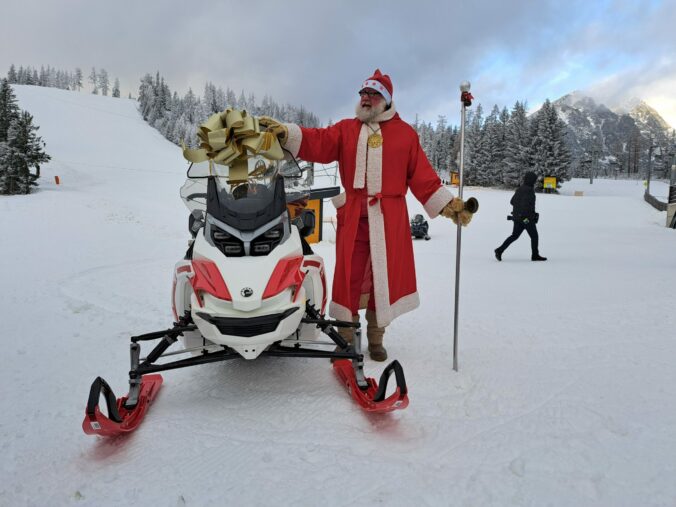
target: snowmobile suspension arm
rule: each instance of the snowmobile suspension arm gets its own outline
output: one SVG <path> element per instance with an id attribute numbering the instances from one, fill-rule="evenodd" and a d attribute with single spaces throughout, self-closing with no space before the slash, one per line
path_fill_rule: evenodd
<path id="1" fill-rule="evenodd" d="M 359 329 L 361 324 L 358 322 L 350 322 L 344 321 L 323 319 L 319 312 L 310 304 L 306 304 L 306 313 L 310 318 L 303 318 L 300 322 L 315 324 L 336 343 L 339 347 L 344 348 L 348 347 L 349 345 L 344 339 L 332 326 L 343 327 L 351 327 Z"/>

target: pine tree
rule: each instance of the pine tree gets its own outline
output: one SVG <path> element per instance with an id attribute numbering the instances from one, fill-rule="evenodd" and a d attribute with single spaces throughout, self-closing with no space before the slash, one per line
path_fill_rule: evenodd
<path id="1" fill-rule="evenodd" d="M 23 111 L 10 124 L 7 141 L 3 143 L 0 149 L 0 167 L 5 169 L 0 174 L 0 193 L 7 194 L 29 194 L 32 186 L 37 185 L 36 181 L 40 175 L 40 164 L 50 160 L 50 156 L 44 152 L 44 142 L 36 133 L 39 127 L 33 125 L 33 117 L 27 111 Z M 30 169 L 36 167 L 36 174 L 31 174 Z"/>
<path id="2" fill-rule="evenodd" d="M 14 64 L 11 64 L 8 73 L 7 79 L 10 84 L 18 83 L 17 82 L 18 78 Z"/>
<path id="3" fill-rule="evenodd" d="M 496 186 L 502 182 L 504 156 L 503 127 L 500 121 L 500 110 L 495 104 L 489 116 L 488 116 L 484 125 L 485 145 L 485 155 L 486 165 L 481 184 L 487 186 Z"/>
<path id="4" fill-rule="evenodd" d="M 93 88 L 92 90 L 92 94 L 98 94 L 98 78 L 97 73 L 95 67 L 92 67 L 92 69 L 88 79 L 90 83 L 91 83 Z"/>
<path id="5" fill-rule="evenodd" d="M 98 75 L 98 84 L 103 96 L 107 96 L 109 89 L 109 79 L 107 71 L 105 69 L 101 69 Z"/>
<path id="6" fill-rule="evenodd" d="M 82 87 L 83 83 L 82 82 L 83 76 L 82 71 L 79 67 L 77 68 L 76 68 L 74 77 L 73 82 L 73 89 L 77 88 L 78 91 L 80 91 Z"/>
<path id="7" fill-rule="evenodd" d="M 557 111 L 548 99 L 532 120 L 531 135 L 531 168 L 540 177 L 536 188 L 541 188 L 542 182 L 542 177 L 557 177 L 557 184 L 570 179 L 571 156 L 565 140 L 566 127 L 564 122 L 559 119 Z"/>
<path id="8" fill-rule="evenodd" d="M 112 92 L 112 96 L 118 98 L 120 97 L 120 86 L 119 79 L 117 78 L 115 78 L 114 84 Z"/>
<path id="9" fill-rule="evenodd" d="M 464 171 L 463 177 L 466 184 L 471 185 L 481 184 L 484 177 L 484 173 L 487 163 L 487 158 L 485 152 L 485 132 L 483 126 L 483 108 L 479 103 L 475 110 L 470 112 L 467 116 L 467 125 L 466 129 Z"/>
<path id="10" fill-rule="evenodd" d="M 516 187 L 520 185 L 524 174 L 530 169 L 530 147 L 531 143 L 530 138 L 529 122 L 526 112 L 525 104 L 517 101 L 513 107 L 511 116 L 506 125 L 505 140 L 505 155 L 502 182 L 509 187 Z"/>
<path id="11" fill-rule="evenodd" d="M 11 123 L 19 117 L 19 109 L 14 92 L 7 79 L 0 80 L 0 143 L 8 141 L 8 131 Z"/>

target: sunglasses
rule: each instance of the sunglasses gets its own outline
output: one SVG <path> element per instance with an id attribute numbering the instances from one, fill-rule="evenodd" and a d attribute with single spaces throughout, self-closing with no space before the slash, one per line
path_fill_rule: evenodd
<path id="1" fill-rule="evenodd" d="M 371 90 L 362 90 L 357 93 L 362 97 L 365 96 L 373 97 L 381 95 L 379 92 Z"/>

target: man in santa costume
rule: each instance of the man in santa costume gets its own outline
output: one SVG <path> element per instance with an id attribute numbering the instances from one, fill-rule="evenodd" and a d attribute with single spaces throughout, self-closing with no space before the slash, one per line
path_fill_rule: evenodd
<path id="1" fill-rule="evenodd" d="M 358 311 L 368 295 L 366 315 L 369 356 L 374 360 L 383 361 L 388 357 L 383 342 L 385 328 L 393 319 L 419 306 L 414 265 L 413 247 L 405 195 L 409 189 L 423 205 L 428 215 L 433 218 L 440 214 L 464 225 L 470 222 L 472 214 L 464 209 L 463 201 L 453 196 L 442 184 L 423 151 L 415 130 L 400 118 L 392 101 L 393 89 L 390 77 L 377 70 L 361 85 L 355 118 L 345 119 L 327 128 L 304 128 L 294 124 L 281 125 L 272 119 L 261 119 L 261 123 L 276 131 L 288 151 L 306 161 L 322 163 L 339 162 L 341 182 L 345 192 L 333 198 L 337 214 L 336 263 L 329 314 L 335 319 L 358 322 Z M 340 333 L 348 342 L 352 342 L 353 328 L 341 328 Z"/>

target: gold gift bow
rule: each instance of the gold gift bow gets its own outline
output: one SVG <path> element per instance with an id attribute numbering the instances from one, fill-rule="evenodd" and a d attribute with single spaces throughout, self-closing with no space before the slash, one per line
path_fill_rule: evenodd
<path id="1" fill-rule="evenodd" d="M 196 149 L 190 149 L 182 145 L 184 158 L 193 163 L 200 163 L 208 160 L 211 166 L 212 163 L 230 166 L 229 175 L 231 179 L 246 180 L 248 172 L 247 159 L 254 155 L 260 155 L 270 160 L 282 160 L 284 156 L 280 143 L 276 135 L 267 130 L 261 131 L 258 119 L 250 115 L 245 110 L 227 109 L 223 112 L 213 114 L 198 128 L 197 135 L 200 141 L 200 147 Z"/>

